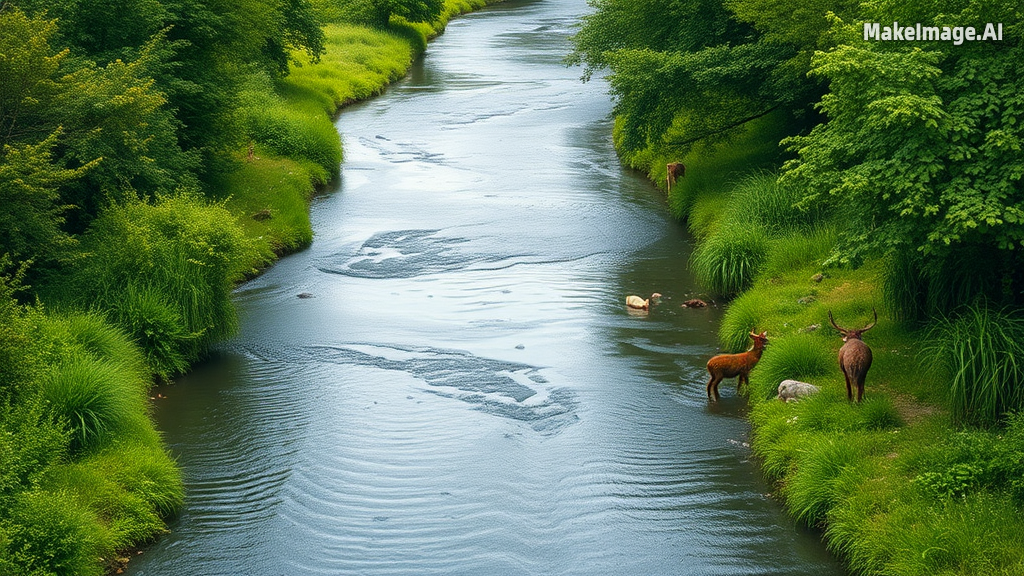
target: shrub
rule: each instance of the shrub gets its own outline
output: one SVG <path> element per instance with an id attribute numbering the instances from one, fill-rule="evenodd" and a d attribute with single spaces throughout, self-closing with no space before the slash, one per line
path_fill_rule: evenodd
<path id="1" fill-rule="evenodd" d="M 76 452 L 97 446 L 113 431 L 123 428 L 145 410 L 135 376 L 114 362 L 82 357 L 65 361 L 53 369 L 52 373 L 42 381 L 41 395 L 55 421 L 66 427 L 69 433 L 71 450 Z"/>
<path id="2" fill-rule="evenodd" d="M 691 266 L 697 279 L 705 288 L 719 295 L 733 295 L 749 287 L 767 257 L 769 244 L 763 229 L 759 227 L 732 222 L 725 222 L 698 246 L 691 258 Z"/>
<path id="3" fill-rule="evenodd" d="M 61 288 L 61 298 L 87 308 L 94 305 L 127 331 L 150 359 L 164 359 L 152 368 L 163 373 L 178 371 L 182 365 L 177 357 L 190 361 L 197 359 L 211 343 L 232 333 L 237 322 L 230 294 L 234 281 L 241 277 L 250 258 L 251 247 L 245 240 L 232 215 L 223 208 L 189 196 L 159 198 L 155 203 L 133 202 L 108 208 L 94 222 L 82 240 L 84 255 Z"/>
<path id="4" fill-rule="evenodd" d="M 36 398 L 10 407 L 0 407 L 0 511 L 6 510 L 14 495 L 36 484 L 45 472 L 64 455 L 68 443 L 67 434 L 55 425 L 49 416 L 47 407 Z"/>
<path id="5" fill-rule="evenodd" d="M 22 287 L 19 282 L 22 270 L 11 277 L 2 273 L 9 263 L 7 256 L 0 255 L 0 408 L 18 400 L 29 383 L 33 381 L 40 368 L 40 364 L 37 357 L 38 351 L 32 334 L 31 321 L 26 309 L 18 304 L 12 295 Z"/>
<path id="6" fill-rule="evenodd" d="M 105 551 L 111 549 L 109 534 L 94 514 L 68 494 L 60 492 L 55 493 L 41 490 L 34 490 L 20 494 L 13 505 L 6 525 L 9 541 L 9 555 L 11 562 L 21 568 L 17 573 L 37 575 L 101 576 L 103 571 L 97 560 Z"/>
<path id="7" fill-rule="evenodd" d="M 930 334 L 930 342 L 924 350 L 923 362 L 930 364 L 936 360 L 943 364 L 949 375 L 949 403 L 954 419 L 959 422 L 989 426 L 997 424 L 1006 412 L 1024 410 L 1024 318 L 1004 312 L 990 310 L 983 302 L 966 308 L 960 316 L 937 320 Z"/>

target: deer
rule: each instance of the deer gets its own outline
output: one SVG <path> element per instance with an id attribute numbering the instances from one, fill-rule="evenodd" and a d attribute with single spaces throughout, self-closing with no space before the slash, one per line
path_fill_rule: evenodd
<path id="1" fill-rule="evenodd" d="M 836 324 L 830 309 L 828 315 L 831 325 L 842 334 L 844 343 L 838 353 L 838 361 L 845 378 L 848 400 L 853 400 L 853 384 L 857 387 L 856 403 L 860 403 L 863 396 L 866 375 L 870 368 L 872 361 L 872 353 L 870 348 L 862 339 L 863 333 L 874 327 L 877 322 L 877 312 L 873 309 L 874 318 L 872 322 L 863 328 L 856 330 L 845 329 Z"/>
<path id="2" fill-rule="evenodd" d="M 686 168 L 684 164 L 679 162 L 671 162 L 666 165 L 667 173 L 666 179 L 667 185 L 667 192 L 671 192 L 672 186 L 675 184 L 677 177 L 684 177 Z"/>
<path id="3" fill-rule="evenodd" d="M 754 341 L 752 348 L 746 352 L 735 354 L 722 354 L 712 357 L 707 364 L 707 369 L 711 377 L 707 385 L 707 393 L 709 400 L 718 401 L 719 397 L 718 388 L 719 383 L 725 378 L 737 377 L 737 393 L 743 384 L 749 385 L 749 373 L 757 364 L 768 341 L 766 330 L 758 334 L 752 331 L 748 334 Z"/>

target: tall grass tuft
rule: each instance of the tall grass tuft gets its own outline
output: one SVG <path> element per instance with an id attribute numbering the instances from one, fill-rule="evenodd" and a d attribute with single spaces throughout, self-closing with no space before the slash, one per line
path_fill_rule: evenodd
<path id="1" fill-rule="evenodd" d="M 944 256 L 933 256 L 926 260 L 916 253 L 893 252 L 886 258 L 882 276 L 882 285 L 886 306 L 893 317 L 904 321 L 922 321 L 930 317 L 956 314 L 968 304 L 984 299 L 997 302 L 1006 300 L 1004 279 L 999 275 L 998 266 L 991 265 L 1001 257 L 989 249 L 972 246 L 965 246 Z"/>
<path id="2" fill-rule="evenodd" d="M 757 368 L 757 372 L 751 383 L 751 397 L 757 400 L 775 398 L 778 386 L 782 380 L 790 379 L 812 381 L 835 370 L 835 357 L 823 339 L 813 334 L 794 334 L 772 340 L 765 350 Z"/>
<path id="3" fill-rule="evenodd" d="M 760 292 L 755 290 L 743 294 L 730 303 L 722 320 L 719 327 L 719 340 L 725 352 L 740 352 L 745 350 L 750 346 L 751 342 L 749 335 L 752 331 L 760 332 L 765 319 L 767 307 L 764 297 Z M 773 344 L 772 335 L 769 334 L 769 347 Z"/>
<path id="4" fill-rule="evenodd" d="M 729 205 L 723 217 L 727 220 L 760 224 L 771 236 L 793 231 L 808 231 L 828 217 L 823 208 L 800 208 L 796 206 L 803 199 L 803 191 L 798 187 L 788 184 L 779 184 L 777 173 L 763 172 L 745 178 L 738 183 L 733 191 Z"/>
<path id="5" fill-rule="evenodd" d="M 782 275 L 811 264 L 819 265 L 826 261 L 832 254 L 839 236 L 833 227 L 827 226 L 819 226 L 806 231 L 795 231 L 779 236 L 771 241 L 771 248 L 762 273 L 770 277 Z"/>
<path id="6" fill-rule="evenodd" d="M 83 357 L 66 360 L 54 369 L 50 376 L 43 380 L 41 394 L 54 419 L 64 425 L 69 432 L 72 452 L 79 452 L 99 445 L 112 432 L 120 429 L 132 422 L 141 413 L 145 413 L 135 376 L 116 363 Z"/>
<path id="7" fill-rule="evenodd" d="M 924 350 L 923 363 L 939 362 L 946 368 L 949 379 L 948 399 L 953 418 L 958 422 L 985 426 L 996 425 L 1006 413 L 1024 409 L 1024 318 L 1007 312 L 991 310 L 984 302 L 968 306 L 958 317 L 939 319 L 930 333 L 930 342 Z"/>
<path id="8" fill-rule="evenodd" d="M 767 258 L 769 246 L 764 229 L 758 226 L 732 222 L 725 222 L 699 245 L 691 257 L 691 267 L 698 282 L 710 291 L 723 296 L 734 295 L 749 287 L 753 282 L 755 276 Z"/>
<path id="9" fill-rule="evenodd" d="M 866 468 L 862 460 L 866 453 L 863 440 L 857 435 L 806 435 L 798 465 L 783 487 L 787 507 L 796 518 L 810 526 L 819 525 L 825 521 L 828 513 L 835 506 L 865 478 Z"/>

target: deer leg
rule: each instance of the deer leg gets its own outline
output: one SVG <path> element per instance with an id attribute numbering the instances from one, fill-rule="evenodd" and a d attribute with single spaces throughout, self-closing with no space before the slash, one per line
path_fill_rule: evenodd
<path id="1" fill-rule="evenodd" d="M 718 390 L 718 384 L 722 378 L 712 375 L 712 376 L 707 385 L 707 395 L 709 400 L 713 400 L 717 401 L 719 397 Z M 714 396 L 711 396 L 713 392 Z"/>
<path id="2" fill-rule="evenodd" d="M 849 375 L 848 375 L 844 373 L 844 375 L 846 383 L 846 387 L 848 396 L 848 400 L 853 400 L 853 395 L 852 388 Z"/>
<path id="3" fill-rule="evenodd" d="M 737 379 L 737 393 L 739 393 L 742 385 L 746 385 L 749 389 L 749 378 L 746 374 L 741 374 Z"/>
<path id="4" fill-rule="evenodd" d="M 861 382 L 857 382 L 857 395 L 856 402 L 859 403 L 861 402 L 863 394 L 864 394 L 864 382 L 860 381 Z"/>

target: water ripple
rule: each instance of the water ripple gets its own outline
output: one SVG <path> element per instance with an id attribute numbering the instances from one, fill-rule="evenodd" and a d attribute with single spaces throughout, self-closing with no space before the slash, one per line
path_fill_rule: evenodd
<path id="1" fill-rule="evenodd" d="M 464 351 L 439 349 L 428 347 L 407 347 L 364 344 L 347 346 L 312 346 L 305 349 L 312 361 L 365 366 L 407 373 L 431 386 L 430 392 L 439 396 L 461 400 L 484 412 L 527 423 L 536 431 L 551 434 L 557 433 L 561 428 L 577 421 L 575 396 L 571 390 L 551 386 L 539 367 L 515 362 L 480 357 Z"/>

